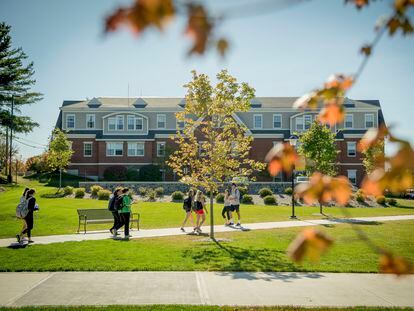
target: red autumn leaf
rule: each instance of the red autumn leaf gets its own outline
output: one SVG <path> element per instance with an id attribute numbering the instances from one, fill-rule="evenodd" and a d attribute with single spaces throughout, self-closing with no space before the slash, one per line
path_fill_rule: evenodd
<path id="1" fill-rule="evenodd" d="M 371 147 L 375 145 L 380 141 L 384 140 L 384 139 L 388 134 L 389 133 L 387 128 L 383 125 L 378 128 L 372 128 L 368 129 L 358 144 L 358 149 L 361 153 L 367 150 Z"/>
<path id="2" fill-rule="evenodd" d="M 270 150 L 266 156 L 265 160 L 268 164 L 268 170 L 271 176 L 275 176 L 283 170 L 287 173 L 289 173 L 292 171 L 293 167 L 298 160 L 298 156 L 294 148 L 288 143 L 279 143 Z"/>
<path id="3" fill-rule="evenodd" d="M 203 54 L 206 49 L 208 41 L 213 25 L 212 21 L 209 18 L 205 9 L 202 5 L 194 5 L 190 4 L 189 7 L 188 20 L 186 29 L 185 33 L 193 39 L 193 45 L 188 54 L 196 53 Z"/>
<path id="4" fill-rule="evenodd" d="M 326 124 L 329 124 L 330 126 L 334 126 L 335 124 L 343 122 L 344 118 L 344 107 L 336 102 L 337 101 L 333 101 L 329 103 L 325 105 L 325 106 L 320 112 L 318 116 L 319 121 Z"/>
<path id="5" fill-rule="evenodd" d="M 289 246 L 287 251 L 288 255 L 293 261 L 298 262 L 302 262 L 305 258 L 309 258 L 312 261 L 317 262 L 322 254 L 326 252 L 333 243 L 333 240 L 324 233 L 318 230 L 314 229 L 307 229 L 303 230 Z"/>

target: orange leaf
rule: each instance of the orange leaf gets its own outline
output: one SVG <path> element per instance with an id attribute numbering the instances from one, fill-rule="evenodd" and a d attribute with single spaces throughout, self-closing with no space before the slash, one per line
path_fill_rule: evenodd
<path id="1" fill-rule="evenodd" d="M 366 45 L 362 46 L 360 50 L 361 54 L 364 54 L 366 56 L 370 56 L 372 52 L 372 46 L 370 45 Z"/>
<path id="2" fill-rule="evenodd" d="M 379 141 L 384 140 L 385 136 L 389 135 L 388 129 L 383 125 L 382 125 L 378 128 L 369 128 L 361 139 L 358 145 L 358 151 L 363 152 L 367 150 L 372 146 L 376 145 Z"/>
<path id="3" fill-rule="evenodd" d="M 188 20 L 186 29 L 185 33 L 193 39 L 193 45 L 189 52 L 190 54 L 194 53 L 203 54 L 206 48 L 207 44 L 211 31 L 213 27 L 213 24 L 209 18 L 206 11 L 202 5 L 196 5 L 190 4 L 189 7 Z"/>
<path id="4" fill-rule="evenodd" d="M 266 156 L 265 161 L 269 163 L 268 168 L 269 173 L 273 176 L 277 175 L 282 170 L 286 172 L 286 173 L 290 173 L 298 159 L 298 156 L 294 148 L 288 143 L 279 143 L 270 150 Z"/>
<path id="5" fill-rule="evenodd" d="M 320 112 L 318 118 L 320 122 L 333 126 L 338 123 L 341 123 L 344 119 L 344 110 L 343 106 L 338 104 L 335 102 L 329 102 Z"/>
<path id="6" fill-rule="evenodd" d="M 217 48 L 221 56 L 224 57 L 226 52 L 227 52 L 229 45 L 228 41 L 225 39 L 221 38 L 217 43 Z"/>
<path id="7" fill-rule="evenodd" d="M 395 274 L 398 276 L 406 274 L 409 274 L 413 273 L 413 267 L 411 263 L 406 259 L 402 257 L 393 255 L 393 254 L 386 252 L 380 256 L 379 268 L 382 273 L 388 273 Z"/>

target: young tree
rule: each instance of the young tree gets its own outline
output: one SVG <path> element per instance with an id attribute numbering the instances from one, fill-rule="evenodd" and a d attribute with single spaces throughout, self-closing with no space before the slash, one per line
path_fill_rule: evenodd
<path id="1" fill-rule="evenodd" d="M 379 140 L 376 144 L 362 151 L 362 152 L 364 156 L 363 160 L 363 164 L 365 168 L 366 173 L 369 174 L 373 172 L 379 165 L 378 165 L 381 161 L 383 164 L 384 150 L 384 140 Z"/>
<path id="2" fill-rule="evenodd" d="M 42 94 L 31 90 L 36 81 L 33 79 L 34 71 L 32 62 L 26 65 L 23 62 L 28 58 L 21 48 L 12 48 L 12 44 L 10 34 L 10 26 L 2 22 L 0 25 L 0 123 L 2 127 L 7 127 L 6 134 L 7 149 L 10 150 L 9 145 L 12 145 L 12 133 L 16 132 L 20 133 L 33 131 L 31 130 L 39 124 L 32 121 L 30 117 L 26 117 L 16 116 L 15 114 L 20 112 L 20 110 L 23 105 L 35 103 L 42 99 Z M 10 160 L 10 151 L 7 156 L 6 165 Z M 11 178 L 11 167 L 9 167 L 9 175 Z"/>
<path id="3" fill-rule="evenodd" d="M 48 157 L 47 156 L 48 165 L 53 169 L 59 169 L 59 191 L 61 188 L 62 179 L 61 177 L 62 173 L 62 169 L 68 166 L 73 153 L 70 142 L 67 139 L 65 134 L 59 129 L 55 129 L 53 132 L 51 141 L 49 146 Z"/>
<path id="4" fill-rule="evenodd" d="M 182 124 L 182 130 L 178 130 L 173 140 L 177 145 L 177 149 L 170 157 L 167 163 L 181 179 L 185 183 L 195 187 L 201 187 L 213 193 L 218 190 L 219 184 L 230 180 L 234 177 L 250 176 L 256 171 L 265 169 L 265 164 L 248 158 L 253 137 L 245 135 L 246 131 L 245 126 L 238 124 L 234 117 L 236 112 L 247 112 L 250 108 L 250 101 L 254 96 L 254 90 L 246 83 L 240 83 L 225 70 L 223 70 L 217 74 L 217 84 L 213 87 L 208 76 L 204 74 L 198 74 L 193 70 L 193 80 L 185 85 L 187 92 L 184 111 L 176 114 L 178 122 Z M 210 196 L 210 237 L 214 240 L 213 196 Z"/>
<path id="5" fill-rule="evenodd" d="M 335 134 L 325 125 L 316 120 L 315 120 L 307 131 L 300 136 L 299 141 L 298 153 L 306 159 L 306 169 L 309 175 L 317 171 L 326 175 L 332 176 L 336 175 L 337 172 L 335 164 L 338 151 L 337 152 L 335 141 Z"/>

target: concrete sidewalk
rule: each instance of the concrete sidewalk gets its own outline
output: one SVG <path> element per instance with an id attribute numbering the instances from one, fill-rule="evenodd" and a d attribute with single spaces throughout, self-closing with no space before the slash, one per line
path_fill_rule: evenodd
<path id="1" fill-rule="evenodd" d="M 348 219 L 335 219 L 329 220 L 325 219 L 309 220 L 299 220 L 275 222 L 242 224 L 245 231 L 251 230 L 274 229 L 278 228 L 299 227 L 323 225 L 332 225 L 355 222 L 361 223 L 366 222 L 380 222 L 404 220 L 414 220 L 414 215 L 401 215 L 399 216 L 390 216 L 368 217 L 364 217 Z M 34 236 L 35 244 L 47 244 L 74 241 L 99 240 L 107 239 L 111 238 L 109 231 L 92 231 L 85 234 L 82 233 L 76 234 L 42 236 Z M 190 233 L 192 228 L 186 228 L 186 232 L 182 232 L 177 228 L 166 228 L 162 229 L 149 229 L 137 231 L 137 230 L 129 231 L 133 239 L 140 238 L 158 237 L 169 236 L 184 235 Z M 218 224 L 215 228 L 215 232 L 230 232 L 241 231 L 241 230 L 223 226 Z M 0 239 L 0 247 L 7 247 L 16 243 L 16 238 L 9 238 L 7 239 Z M 209 232 L 209 227 L 202 227 L 203 232 Z"/>
<path id="2" fill-rule="evenodd" d="M 300 273 L 258 273 L 236 272 L 66 272 L 46 273 L 0 273 L 0 306 L 75 305 L 105 305 L 126 304 L 130 305 L 151 304 L 233 305 L 253 305 L 257 306 L 276 305 L 317 306 L 388 306 L 414 307 L 414 275 L 399 278 L 390 275 L 370 274 Z"/>

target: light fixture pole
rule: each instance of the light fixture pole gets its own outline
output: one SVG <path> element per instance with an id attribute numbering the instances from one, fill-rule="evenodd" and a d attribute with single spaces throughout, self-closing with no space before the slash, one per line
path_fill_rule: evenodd
<path id="1" fill-rule="evenodd" d="M 295 214 L 295 205 L 294 192 L 295 186 L 294 182 L 295 176 L 295 165 L 293 162 L 291 176 L 292 194 L 292 199 L 291 203 L 292 207 L 292 214 L 290 217 L 290 219 L 297 219 L 296 215 Z M 299 137 L 295 135 L 291 135 L 293 136 L 290 136 L 289 141 L 290 145 L 295 148 L 297 144 L 298 138 Z"/>

